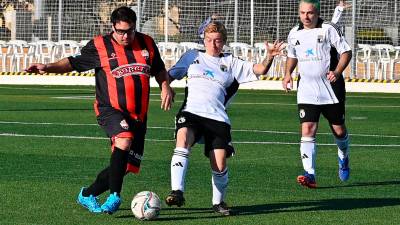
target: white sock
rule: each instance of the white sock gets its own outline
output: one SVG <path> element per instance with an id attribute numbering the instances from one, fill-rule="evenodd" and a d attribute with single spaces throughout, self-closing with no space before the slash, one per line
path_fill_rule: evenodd
<path id="1" fill-rule="evenodd" d="M 225 170 L 221 172 L 212 171 L 212 188 L 213 192 L 212 203 L 214 205 L 219 204 L 224 200 L 229 179 L 228 176 L 228 170 L 226 167 Z"/>
<path id="2" fill-rule="evenodd" d="M 314 174 L 315 176 L 315 163 L 316 151 L 316 147 L 315 138 L 313 137 L 302 137 L 301 139 L 300 150 L 303 167 L 306 172 L 310 174 Z"/>
<path id="3" fill-rule="evenodd" d="M 184 193 L 185 183 L 185 178 L 189 161 L 189 157 L 190 153 L 189 149 L 177 147 L 174 151 L 171 161 L 171 189 L 174 190 L 180 190 Z"/>
<path id="4" fill-rule="evenodd" d="M 335 137 L 335 141 L 338 147 L 338 157 L 342 160 L 347 157 L 348 157 L 349 151 L 349 142 L 350 144 L 349 136 L 347 133 L 346 136 L 342 138 L 339 138 Z"/>

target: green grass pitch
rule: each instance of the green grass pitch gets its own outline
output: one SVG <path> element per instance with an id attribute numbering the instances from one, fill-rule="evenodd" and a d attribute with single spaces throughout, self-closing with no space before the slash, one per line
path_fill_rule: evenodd
<path id="1" fill-rule="evenodd" d="M 400 94 L 376 94 L 348 93 L 346 121 L 351 135 L 351 179 L 343 184 L 337 177 L 337 152 L 325 119 L 321 119 L 318 136 L 317 173 L 318 189 L 312 190 L 301 187 L 296 182 L 296 176 L 303 172 L 299 154 L 299 125 L 297 117 L 295 92 L 286 94 L 281 91 L 262 91 L 240 90 L 229 110 L 232 123 L 232 134 L 237 154 L 228 161 L 230 179 L 227 200 L 235 215 L 228 217 L 222 217 L 211 212 L 211 177 L 209 163 L 202 153 L 202 145 L 196 145 L 193 149 L 188 170 L 185 195 L 186 205 L 180 208 L 171 208 L 164 205 L 157 221 L 142 222 L 135 219 L 130 210 L 131 199 L 138 192 L 145 190 L 155 191 L 163 200 L 170 190 L 169 171 L 170 160 L 174 146 L 173 137 L 173 118 L 183 99 L 183 90 L 178 88 L 175 105 L 170 112 L 164 112 L 160 109 L 159 90 L 152 89 L 145 154 L 140 175 L 126 175 L 122 194 L 123 202 L 119 211 L 112 215 L 93 215 L 75 203 L 80 188 L 91 183 L 99 171 L 107 165 L 110 153 L 109 142 L 101 129 L 97 126 L 93 106 L 94 87 L 84 86 L 24 86 L 0 85 L 0 225 L 95 224 L 240 224 L 306 224 L 400 224 Z M 104 202 L 105 195 L 99 198 Z"/>

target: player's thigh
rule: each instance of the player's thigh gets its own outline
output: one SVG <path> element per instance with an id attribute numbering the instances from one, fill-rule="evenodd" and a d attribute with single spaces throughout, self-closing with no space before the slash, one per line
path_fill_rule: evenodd
<path id="1" fill-rule="evenodd" d="M 319 105 L 307 104 L 298 104 L 298 114 L 300 123 L 309 122 L 318 122 L 320 117 L 321 111 L 321 109 Z"/>
<path id="2" fill-rule="evenodd" d="M 175 133 L 176 143 L 176 147 L 180 147 L 189 148 L 196 142 L 200 139 L 201 135 L 200 130 L 200 124 L 199 117 L 193 114 L 186 112 L 179 112 L 176 117 L 175 120 L 175 126 L 176 128 Z"/>
<path id="3" fill-rule="evenodd" d="M 216 149 L 224 149 L 226 152 L 226 157 L 231 157 L 234 153 L 234 149 L 232 143 L 231 132 L 231 128 L 229 124 L 223 122 L 207 119 L 202 123 L 204 131 L 205 147 L 205 152 L 204 152 L 207 157 L 209 157 L 209 155 L 210 151 L 214 151 Z"/>
<path id="4" fill-rule="evenodd" d="M 336 125 L 343 125 L 345 122 L 345 106 L 344 102 L 340 102 L 336 104 L 323 105 L 321 110 L 324 117 L 328 120 L 329 124 Z"/>

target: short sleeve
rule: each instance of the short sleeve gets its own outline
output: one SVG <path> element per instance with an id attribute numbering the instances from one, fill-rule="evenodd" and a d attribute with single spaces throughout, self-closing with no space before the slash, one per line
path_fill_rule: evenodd
<path id="1" fill-rule="evenodd" d="M 165 70 L 165 65 L 160 55 L 159 49 L 158 48 L 155 43 L 153 39 L 151 39 L 152 41 L 151 40 L 153 47 L 154 51 L 154 55 L 152 63 L 151 68 L 150 74 L 152 75 L 156 75 L 160 72 L 164 70 Z"/>
<path id="2" fill-rule="evenodd" d="M 236 57 L 232 57 L 232 63 L 231 67 L 232 71 L 232 75 L 235 77 L 239 84 L 253 81 L 258 80 L 258 77 L 254 74 L 254 70 L 253 69 L 254 63 L 253 63 L 249 61 L 245 61 Z"/>
<path id="3" fill-rule="evenodd" d="M 101 66 L 101 65 L 98 53 L 93 40 L 92 40 L 87 43 L 87 45 L 82 48 L 79 54 L 72 56 L 68 57 L 70 63 L 73 69 L 79 72 L 81 72 L 93 69 Z"/>
<path id="4" fill-rule="evenodd" d="M 340 29 L 334 24 L 330 24 L 329 26 L 328 33 L 330 44 L 336 49 L 339 54 L 341 54 L 345 52 L 350 51 L 351 49 L 349 45 L 346 41 L 344 36 Z"/>
<path id="5" fill-rule="evenodd" d="M 289 33 L 287 43 L 288 43 L 287 48 L 287 56 L 290 58 L 297 58 L 296 49 L 295 51 L 296 42 L 297 40 L 292 36 L 294 36 L 293 34 L 293 30 Z"/>

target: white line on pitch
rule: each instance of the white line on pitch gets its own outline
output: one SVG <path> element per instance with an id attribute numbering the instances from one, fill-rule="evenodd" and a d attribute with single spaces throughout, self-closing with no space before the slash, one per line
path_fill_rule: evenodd
<path id="1" fill-rule="evenodd" d="M 101 140 L 108 140 L 109 138 L 100 137 L 78 136 L 72 136 L 50 135 L 36 135 L 26 134 L 4 133 L 0 133 L 0 136 L 13 137 L 24 137 L 45 138 L 54 138 L 75 139 L 80 139 Z M 241 141 L 235 141 L 234 144 L 257 144 L 266 145 L 270 144 L 279 145 L 299 145 L 299 143 L 289 142 L 261 142 Z M 369 144 L 352 144 L 352 146 L 357 147 L 400 147 L 400 145 L 396 144 L 377 145 Z M 157 142 L 174 142 L 174 140 L 172 139 L 146 139 L 146 141 Z M 318 145 L 323 146 L 337 146 L 334 144 L 318 143 Z"/>
<path id="2" fill-rule="evenodd" d="M 33 125 L 47 125 L 68 126 L 99 126 L 96 124 L 92 124 L 86 123 L 88 124 L 67 123 L 59 123 L 37 122 L 29 122 L 7 121 L 0 121 L 0 124 L 12 124 Z M 293 134 L 297 135 L 298 133 L 299 132 L 287 131 L 276 131 L 262 130 L 240 129 L 232 129 L 233 132 L 240 132 L 261 133 L 282 134 Z M 389 138 L 400 138 L 400 136 L 396 135 L 387 135 L 365 134 L 351 134 L 353 133 L 349 134 L 352 136 L 367 137 Z M 149 126 L 148 129 L 160 129 L 173 130 L 176 128 L 170 127 L 166 127 L 152 126 L 154 127 Z M 317 134 L 324 135 L 333 135 L 330 133 L 319 133 Z"/>

